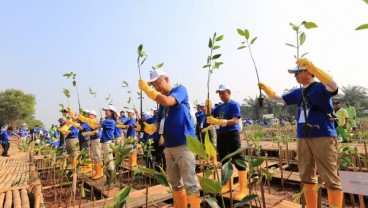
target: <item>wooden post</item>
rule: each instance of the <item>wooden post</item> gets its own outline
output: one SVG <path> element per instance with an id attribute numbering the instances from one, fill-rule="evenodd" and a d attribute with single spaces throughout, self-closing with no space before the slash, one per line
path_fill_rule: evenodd
<path id="1" fill-rule="evenodd" d="M 268 162 L 268 156 L 267 151 L 265 151 L 265 155 L 266 167 L 267 173 L 269 171 Z M 271 194 L 270 191 L 270 181 L 268 177 L 266 180 L 267 181 L 268 193 Z"/>
<path id="2" fill-rule="evenodd" d="M 284 190 L 284 186 L 283 171 L 283 165 L 282 160 L 282 156 L 281 152 L 282 154 L 282 148 L 283 150 L 282 146 L 279 146 L 279 164 L 281 176 L 281 186 L 282 190 Z"/>
<path id="3" fill-rule="evenodd" d="M 359 172 L 362 172 L 362 167 L 361 162 L 357 148 L 355 146 L 356 154 L 355 156 L 358 164 L 359 170 Z M 360 208 L 365 208 L 365 204 L 364 200 L 363 195 L 359 194 L 358 196 L 359 198 L 359 202 Z M 353 170 L 356 171 L 356 169 Z"/>

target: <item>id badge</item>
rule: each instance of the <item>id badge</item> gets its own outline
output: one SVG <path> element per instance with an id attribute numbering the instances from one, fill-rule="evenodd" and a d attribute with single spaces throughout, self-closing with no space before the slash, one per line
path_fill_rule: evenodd
<path id="1" fill-rule="evenodd" d="M 298 123 L 306 123 L 305 119 L 304 110 L 302 109 L 300 113 L 300 115 Z M 308 117 L 309 113 L 309 110 L 311 109 L 307 109 L 306 113 Z"/>
<path id="2" fill-rule="evenodd" d="M 159 134 L 161 134 L 162 135 L 164 131 L 165 118 L 162 118 L 160 122 L 159 130 Z"/>
<path id="3" fill-rule="evenodd" d="M 203 121 L 200 125 L 201 130 L 203 127 Z"/>

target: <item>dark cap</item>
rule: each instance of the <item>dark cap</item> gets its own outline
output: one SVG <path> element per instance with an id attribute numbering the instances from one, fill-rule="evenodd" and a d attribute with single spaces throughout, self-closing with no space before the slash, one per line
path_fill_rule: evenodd
<path id="1" fill-rule="evenodd" d="M 64 113 L 68 113 L 69 112 L 65 109 L 64 109 L 60 112 Z"/>

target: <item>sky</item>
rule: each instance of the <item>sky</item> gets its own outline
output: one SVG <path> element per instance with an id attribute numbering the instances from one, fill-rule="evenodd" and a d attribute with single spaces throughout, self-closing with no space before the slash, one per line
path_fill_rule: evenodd
<path id="1" fill-rule="evenodd" d="M 251 37 L 257 37 L 256 42 L 251 47 L 261 81 L 270 86 L 280 94 L 285 90 L 297 86 L 295 79 L 286 69 L 295 66 L 295 50 L 284 43 L 296 44 L 295 32 L 291 29 L 289 22 L 299 24 L 303 21 L 313 21 L 319 26 L 315 29 L 303 30 L 306 34 L 306 40 L 301 49 L 301 53 L 309 52 L 306 57 L 319 67 L 332 74 L 339 86 L 358 85 L 368 88 L 367 69 L 368 30 L 354 31 L 357 26 L 368 22 L 368 5 L 361 0 L 284 0 L 280 1 L 264 0 L 198 0 L 176 1 L 161 0 L 149 1 L 138 0 L 134 1 L 120 0 L 65 0 L 61 1 L 21 0 L 0 0 L 0 91 L 13 88 L 36 96 L 36 118 L 41 120 L 47 127 L 57 123 L 61 103 L 67 106 L 68 100 L 63 93 L 64 88 L 69 89 L 71 93 L 69 104 L 74 109 L 78 108 L 76 89 L 72 86 L 72 80 L 63 77 L 64 73 L 75 72 L 82 108 L 98 110 L 101 106 L 106 106 L 111 101 L 120 110 L 133 107 L 132 103 L 127 103 L 129 96 L 128 89 L 121 86 L 123 81 L 127 81 L 131 90 L 134 105 L 138 108 L 139 102 L 137 94 L 139 74 L 136 62 L 137 56 L 137 48 L 141 43 L 148 56 L 141 69 L 143 79 L 148 80 L 151 67 L 159 63 L 164 63 L 163 68 L 169 76 L 172 83 L 180 83 L 187 88 L 191 102 L 204 102 L 207 94 L 206 84 L 208 71 L 202 68 L 209 54 L 208 40 L 215 32 L 224 37 L 217 52 L 223 54 L 218 60 L 225 63 L 212 74 L 210 84 L 210 97 L 213 102 L 220 101 L 215 89 L 221 84 L 227 84 L 231 89 L 233 98 L 241 103 L 244 98 L 254 98 L 259 95 L 255 70 L 248 50 L 236 50 L 244 39 L 237 34 L 236 28 L 249 29 Z M 143 102 L 143 110 L 149 109 L 156 104 L 147 98 Z M 90 86 L 97 94 L 96 98 L 88 92 Z M 111 100 L 105 100 L 110 95 Z"/>

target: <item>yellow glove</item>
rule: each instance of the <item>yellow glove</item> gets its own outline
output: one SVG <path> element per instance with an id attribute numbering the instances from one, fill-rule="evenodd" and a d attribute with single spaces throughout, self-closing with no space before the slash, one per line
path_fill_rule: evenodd
<path id="1" fill-rule="evenodd" d="M 326 72 L 316 67 L 312 62 L 305 58 L 303 58 L 296 61 L 296 64 L 301 67 L 306 67 L 308 71 L 321 81 L 324 85 L 328 85 L 332 80 L 332 76 Z"/>
<path id="2" fill-rule="evenodd" d="M 161 146 L 164 144 L 164 137 L 161 135 L 158 143 L 160 147 Z"/>
<path id="3" fill-rule="evenodd" d="M 213 129 L 213 125 L 209 125 L 208 127 L 202 129 L 201 132 L 204 133 L 208 131 Z"/>
<path id="4" fill-rule="evenodd" d="M 140 79 L 139 82 L 139 89 L 140 89 L 145 92 L 150 99 L 155 100 L 158 94 L 161 94 L 149 86 L 148 87 L 148 83 L 145 81 Z"/>
<path id="5" fill-rule="evenodd" d="M 77 119 L 78 119 L 83 122 L 87 123 L 92 129 L 95 129 L 99 127 L 99 122 L 95 119 L 87 118 L 80 114 L 79 114 Z"/>
<path id="6" fill-rule="evenodd" d="M 260 89 L 264 91 L 267 95 L 268 97 L 272 99 L 276 97 L 276 92 L 274 91 L 268 86 L 261 82 L 259 82 L 258 85 Z"/>
<path id="7" fill-rule="evenodd" d="M 59 128 L 59 132 L 64 135 L 68 135 L 70 133 L 69 129 L 70 127 L 66 125 L 63 126 Z"/>
<path id="8" fill-rule="evenodd" d="M 75 119 L 75 117 L 74 114 L 75 116 L 74 112 L 71 107 L 68 106 L 67 108 L 69 116 L 73 119 Z"/>
<path id="9" fill-rule="evenodd" d="M 121 123 L 117 124 L 116 123 L 116 128 L 127 128 L 127 125 L 125 125 Z"/>
<path id="10" fill-rule="evenodd" d="M 71 119 L 67 119 L 67 122 L 71 125 L 77 128 L 81 125 L 77 122 L 72 121 Z"/>
<path id="11" fill-rule="evenodd" d="M 157 130 L 156 124 L 149 124 L 145 122 L 144 123 L 144 129 L 143 131 L 148 134 L 150 135 L 154 134 Z M 136 123 L 136 125 L 135 130 L 137 131 L 141 131 L 141 125 L 138 123 Z"/>
<path id="12" fill-rule="evenodd" d="M 209 117 L 206 117 L 207 121 L 207 123 L 215 125 L 221 125 L 219 126 L 225 127 L 227 124 L 227 120 L 225 119 L 218 119 L 211 116 L 207 116 Z"/>
<path id="13" fill-rule="evenodd" d="M 210 115 L 211 114 L 212 106 L 212 102 L 208 99 L 206 99 L 204 108 L 204 112 L 206 115 Z"/>
<path id="14" fill-rule="evenodd" d="M 96 131 L 90 131 L 86 132 L 82 132 L 82 134 L 81 132 L 82 136 L 92 136 L 96 134 Z"/>

